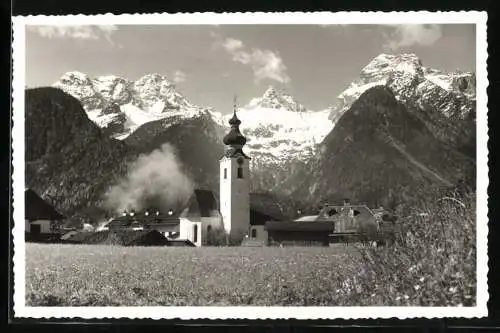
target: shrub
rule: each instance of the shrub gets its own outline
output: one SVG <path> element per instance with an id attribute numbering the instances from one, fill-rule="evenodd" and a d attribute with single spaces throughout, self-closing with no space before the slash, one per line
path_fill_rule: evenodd
<path id="1" fill-rule="evenodd" d="M 350 278 L 342 283 L 351 286 L 350 292 L 362 302 L 368 304 L 423 305 L 445 306 L 456 305 L 473 306 L 476 301 L 476 245 L 475 194 L 467 194 L 442 197 L 436 197 L 421 204 L 419 209 L 410 209 L 414 212 L 399 222 L 399 232 L 395 234 L 395 245 L 381 248 L 359 248 L 362 259 L 359 266 L 351 266 Z"/>

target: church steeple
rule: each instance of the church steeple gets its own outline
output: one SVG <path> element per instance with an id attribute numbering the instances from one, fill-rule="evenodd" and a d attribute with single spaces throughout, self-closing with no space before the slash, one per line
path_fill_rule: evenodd
<path id="1" fill-rule="evenodd" d="M 235 97 L 233 114 L 229 121 L 231 127 L 229 131 L 225 136 L 223 140 L 226 147 L 224 155 L 219 161 L 220 175 L 220 189 L 219 196 L 220 209 L 223 225 L 225 230 L 231 239 L 236 240 L 240 240 L 249 232 L 250 220 L 250 157 L 246 156 L 242 149 L 247 140 L 240 131 L 239 127 L 241 123 L 236 114 L 237 112 L 236 99 Z"/>
<path id="2" fill-rule="evenodd" d="M 236 96 L 233 107 L 233 115 L 229 122 L 231 128 L 229 132 L 224 136 L 223 141 L 226 146 L 228 146 L 225 156 L 228 157 L 235 157 L 242 156 L 248 159 L 250 158 L 245 155 L 242 149 L 246 142 L 247 141 L 245 137 L 240 131 L 239 126 L 241 123 L 236 114 L 236 108 L 237 110 L 236 101 Z"/>

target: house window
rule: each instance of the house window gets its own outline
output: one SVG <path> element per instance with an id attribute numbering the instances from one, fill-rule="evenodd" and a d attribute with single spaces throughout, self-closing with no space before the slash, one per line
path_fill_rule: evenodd
<path id="1" fill-rule="evenodd" d="M 243 169 L 242 167 L 238 167 L 237 173 L 237 177 L 240 179 L 244 178 L 243 177 Z"/>
<path id="2" fill-rule="evenodd" d="M 257 230 L 256 229 L 252 229 L 251 232 L 251 236 L 252 238 L 256 238 L 257 236 Z"/>
<path id="3" fill-rule="evenodd" d="M 212 231 L 212 226 L 210 225 L 207 226 L 207 231 L 208 233 Z"/>
<path id="4" fill-rule="evenodd" d="M 31 224 L 30 229 L 31 233 L 36 234 L 40 234 L 41 232 L 41 225 L 37 224 Z"/>
<path id="5" fill-rule="evenodd" d="M 198 225 L 194 225 L 193 228 L 193 243 L 197 243 L 198 239 Z"/>
<path id="6" fill-rule="evenodd" d="M 227 179 L 227 168 L 224 168 L 224 179 Z"/>

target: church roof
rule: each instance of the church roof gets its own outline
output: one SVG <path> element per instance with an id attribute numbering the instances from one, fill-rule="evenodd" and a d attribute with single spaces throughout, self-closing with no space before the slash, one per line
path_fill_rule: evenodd
<path id="1" fill-rule="evenodd" d="M 60 220 L 64 219 L 64 216 L 55 210 L 53 206 L 44 200 L 35 192 L 31 189 L 25 189 L 25 219 L 30 221 L 39 220 Z"/>
<path id="2" fill-rule="evenodd" d="M 241 121 L 237 118 L 236 113 L 235 111 L 233 114 L 233 117 L 229 120 L 229 124 L 232 125 L 234 125 L 239 126 L 241 123 Z"/>
<path id="3" fill-rule="evenodd" d="M 241 148 L 233 148 L 231 147 L 225 151 L 224 156 L 227 157 L 232 158 L 243 157 L 246 159 L 250 159 L 250 157 L 245 154 Z"/>
<path id="4" fill-rule="evenodd" d="M 246 139 L 237 127 L 234 127 L 230 129 L 229 133 L 224 136 L 223 141 L 225 145 L 238 145 L 242 146 L 246 144 Z"/>
<path id="5" fill-rule="evenodd" d="M 189 214 L 198 214 L 202 217 L 207 217 L 214 216 L 218 209 L 217 201 L 214 194 L 211 190 L 203 189 L 195 189 L 188 206 Z"/>
<path id="6" fill-rule="evenodd" d="M 240 131 L 238 126 L 242 123 L 241 122 L 237 117 L 236 115 L 236 111 L 234 111 L 233 116 L 229 121 L 229 123 L 231 127 L 230 131 L 224 136 L 223 141 L 225 145 L 229 145 L 230 146 L 234 145 L 241 146 L 245 145 L 246 141 L 246 139 Z"/>

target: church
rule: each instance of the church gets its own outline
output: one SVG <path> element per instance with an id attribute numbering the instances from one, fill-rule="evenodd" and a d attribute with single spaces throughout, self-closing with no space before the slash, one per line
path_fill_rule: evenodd
<path id="1" fill-rule="evenodd" d="M 168 240 L 189 241 L 197 247 L 207 243 L 211 231 L 224 230 L 230 242 L 239 244 L 246 237 L 263 233 L 259 230 L 251 230 L 251 224 L 263 224 L 269 220 L 279 221 L 284 219 L 278 201 L 269 194 L 265 193 L 250 193 L 250 170 L 249 166 L 250 158 L 243 151 L 246 140 L 239 128 L 241 123 L 236 114 L 236 106 L 235 104 L 232 117 L 229 121 L 230 129 L 223 139 L 226 149 L 220 160 L 220 177 L 219 198 L 213 191 L 206 189 L 195 189 L 189 201 L 178 211 L 171 210 L 163 212 L 153 208 L 137 212 L 124 212 L 122 216 L 116 217 L 106 224 L 104 230 L 130 229 L 137 230 L 155 230 L 161 232 Z"/>

